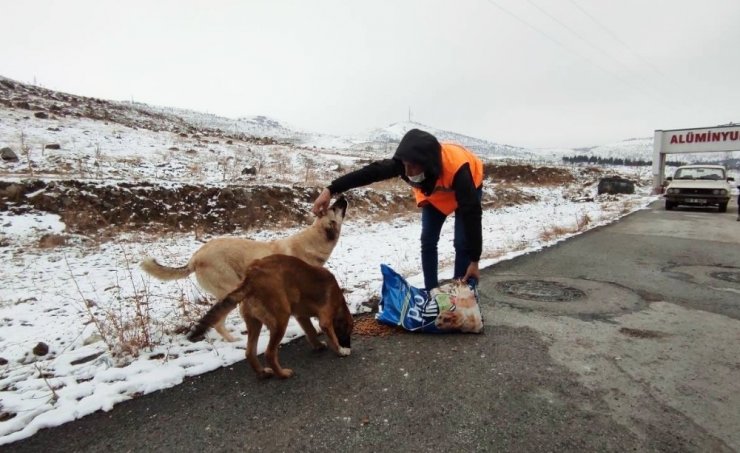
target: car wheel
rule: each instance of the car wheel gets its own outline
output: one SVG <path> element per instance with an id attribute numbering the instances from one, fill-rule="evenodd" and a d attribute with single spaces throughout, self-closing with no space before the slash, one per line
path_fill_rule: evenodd
<path id="1" fill-rule="evenodd" d="M 724 203 L 720 203 L 718 206 L 719 212 L 722 213 L 726 212 L 727 211 L 727 207 L 728 203 L 726 202 Z"/>
<path id="2" fill-rule="evenodd" d="M 675 204 L 673 202 L 667 201 L 665 203 L 665 209 L 668 210 L 672 210 L 674 208 Z"/>

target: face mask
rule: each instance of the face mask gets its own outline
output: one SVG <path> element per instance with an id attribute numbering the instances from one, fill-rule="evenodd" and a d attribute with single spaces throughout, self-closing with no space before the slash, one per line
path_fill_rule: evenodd
<path id="1" fill-rule="evenodd" d="M 410 181 L 417 184 L 422 183 L 425 179 L 425 174 L 426 173 L 422 172 L 417 175 L 413 176 L 408 176 L 409 181 Z"/>

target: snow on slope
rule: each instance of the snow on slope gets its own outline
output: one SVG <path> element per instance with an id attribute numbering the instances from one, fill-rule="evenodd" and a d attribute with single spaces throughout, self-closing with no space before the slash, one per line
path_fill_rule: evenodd
<path id="1" fill-rule="evenodd" d="M 107 124 L 114 123 L 131 128 L 178 134 L 197 132 L 233 139 L 269 138 L 278 143 L 306 149 L 328 150 L 354 154 L 360 153 L 366 156 L 390 156 L 403 135 L 412 128 L 418 128 L 434 134 L 439 140 L 459 143 L 472 149 L 485 158 L 525 159 L 531 161 L 560 162 L 562 158 L 583 155 L 604 158 L 616 158 L 652 160 L 652 137 L 632 138 L 618 142 L 583 148 L 550 148 L 532 149 L 497 143 L 410 121 L 399 122 L 351 136 L 339 136 L 308 131 L 265 116 L 231 118 L 185 109 L 149 105 L 140 102 L 110 101 L 58 92 L 18 82 L 0 76 L 0 101 L 3 106 L 30 116 L 36 111 L 46 111 L 52 113 L 52 118 L 61 116 L 104 120 Z M 725 153 L 681 154 L 682 160 L 693 161 L 718 160 L 726 157 Z M 3 122 L 6 129 L 0 137 L 0 145 L 7 146 L 13 143 L 8 138 L 8 128 L 15 127 L 14 135 L 18 135 L 19 125 L 8 121 L 6 116 Z M 174 142 L 177 138 L 167 137 L 159 142 Z M 80 137 L 79 142 L 86 142 L 85 137 Z"/>
<path id="2" fill-rule="evenodd" d="M 487 158 L 505 158 L 530 159 L 535 157 L 531 152 L 524 148 L 501 144 L 452 132 L 411 121 L 394 123 L 384 128 L 373 129 L 365 136 L 354 138 L 360 144 L 369 144 L 392 150 L 406 132 L 415 128 L 424 130 L 432 134 L 443 142 L 452 142 L 460 144 Z"/>

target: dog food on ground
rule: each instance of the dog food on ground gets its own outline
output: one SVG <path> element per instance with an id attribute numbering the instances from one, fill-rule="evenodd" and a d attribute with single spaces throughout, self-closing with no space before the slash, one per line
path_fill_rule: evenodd
<path id="1" fill-rule="evenodd" d="M 387 336 L 392 334 L 397 331 L 394 327 L 379 323 L 373 316 L 363 316 L 355 319 L 354 328 L 353 332 L 355 335 L 366 336 Z"/>

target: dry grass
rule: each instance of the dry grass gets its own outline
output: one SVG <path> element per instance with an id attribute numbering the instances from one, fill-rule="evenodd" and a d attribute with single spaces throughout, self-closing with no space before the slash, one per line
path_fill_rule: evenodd
<path id="1" fill-rule="evenodd" d="M 63 235 L 53 234 L 45 234 L 40 238 L 38 243 L 38 247 L 42 249 L 54 248 L 60 246 L 65 245 L 67 241 L 67 237 Z"/>
<path id="2" fill-rule="evenodd" d="M 592 220 L 588 214 L 584 213 L 576 218 L 575 226 L 571 227 L 556 225 L 545 228 L 543 230 L 539 237 L 542 241 L 549 242 L 566 235 L 584 231 L 592 221 Z"/>
<path id="3" fill-rule="evenodd" d="M 574 228 L 569 228 L 561 226 L 555 225 L 543 229 L 543 231 L 538 238 L 545 242 L 549 242 L 570 233 L 573 233 L 577 230 Z"/>
<path id="4" fill-rule="evenodd" d="M 620 206 L 620 212 L 619 210 L 620 215 L 625 215 L 630 213 L 634 208 L 634 203 L 630 200 L 625 200 Z"/>
<path id="5" fill-rule="evenodd" d="M 191 300 L 185 293 L 185 289 L 181 287 L 180 295 L 172 300 L 172 305 L 178 308 L 178 320 L 175 325 L 165 329 L 170 334 L 177 334 L 182 335 L 187 333 L 206 313 L 210 309 L 212 305 L 208 298 L 208 296 L 197 287 L 194 288 L 198 292 L 198 296 L 195 300 Z"/>
<path id="6" fill-rule="evenodd" d="M 73 273 L 68 261 L 67 265 L 78 293 L 82 300 L 82 304 L 89 317 L 89 322 L 95 326 L 96 331 L 113 357 L 124 362 L 130 357 L 136 357 L 144 350 L 151 350 L 155 343 L 155 331 L 160 329 L 151 314 L 150 305 L 150 294 L 146 285 L 137 281 L 134 276 L 128 256 L 124 251 L 126 277 L 133 286 L 133 295 L 128 295 L 124 293 L 122 285 L 117 282 L 113 287 L 104 288 L 106 292 L 112 291 L 117 293 L 114 299 L 116 304 L 106 307 L 101 307 L 94 301 L 86 298 Z"/>
<path id="7" fill-rule="evenodd" d="M 188 165 L 188 170 L 190 174 L 195 175 L 202 175 L 204 174 L 204 170 L 202 166 L 200 164 L 196 163 L 191 163 L 193 164 Z"/>
<path id="8" fill-rule="evenodd" d="M 515 252 L 522 251 L 529 248 L 532 245 L 528 242 L 523 240 L 518 242 L 511 247 L 509 251 L 511 252 Z"/>
<path id="9" fill-rule="evenodd" d="M 589 215 L 584 213 L 583 215 L 577 218 L 576 223 L 576 227 L 577 231 L 584 231 L 592 221 L 592 220 Z"/>

